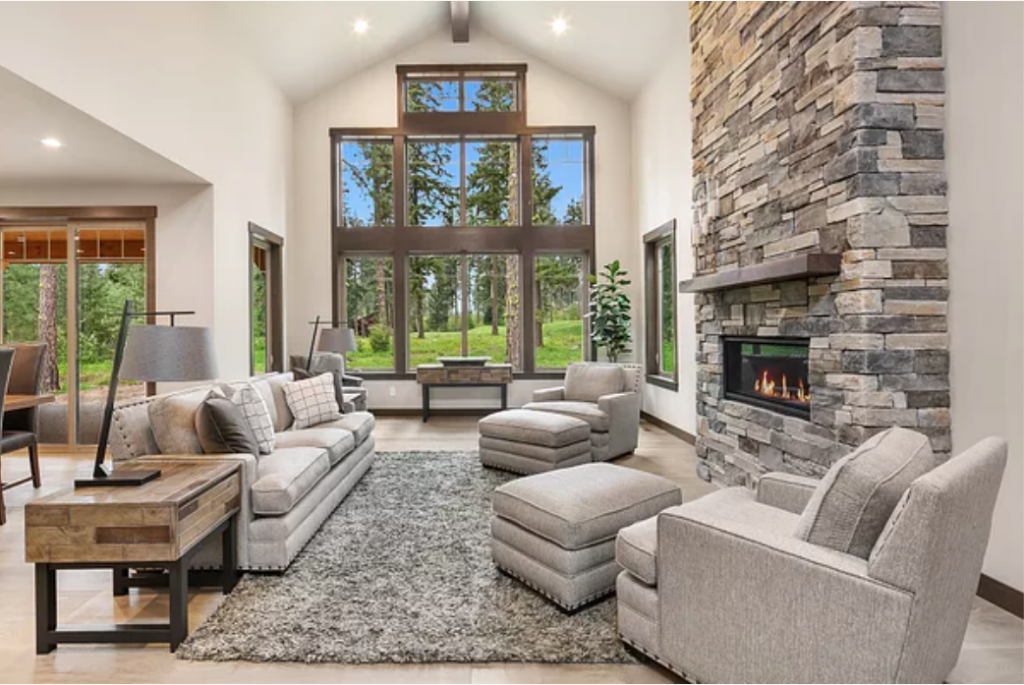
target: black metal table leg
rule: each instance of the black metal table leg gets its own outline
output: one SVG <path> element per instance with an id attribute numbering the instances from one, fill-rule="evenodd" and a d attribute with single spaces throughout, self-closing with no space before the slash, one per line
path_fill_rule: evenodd
<path id="1" fill-rule="evenodd" d="M 422 384 L 422 419 L 425 424 L 428 421 L 430 413 L 430 384 Z"/>
<path id="2" fill-rule="evenodd" d="M 508 384 L 501 384 L 500 388 L 501 390 L 501 407 L 502 411 L 506 410 L 508 405 Z"/>
<path id="3" fill-rule="evenodd" d="M 236 559 L 236 551 L 235 542 L 237 531 L 237 517 L 232 517 L 222 534 L 222 592 L 226 595 L 232 591 L 237 583 L 238 577 Z"/>
<path id="4" fill-rule="evenodd" d="M 170 634 L 169 639 L 170 651 L 174 652 L 180 644 L 188 635 L 188 601 L 189 597 L 187 561 L 183 559 L 175 562 L 170 566 L 169 580 L 170 602 Z"/>
<path id="5" fill-rule="evenodd" d="M 36 654 L 47 654 L 54 650 L 57 645 L 52 640 L 52 633 L 56 630 L 57 616 L 56 571 L 48 564 L 39 562 L 35 566 L 36 616 Z"/>
<path id="6" fill-rule="evenodd" d="M 127 567 L 122 568 L 114 568 L 112 573 L 113 577 L 113 596 L 126 596 L 129 592 L 130 584 L 128 583 L 130 571 Z"/>

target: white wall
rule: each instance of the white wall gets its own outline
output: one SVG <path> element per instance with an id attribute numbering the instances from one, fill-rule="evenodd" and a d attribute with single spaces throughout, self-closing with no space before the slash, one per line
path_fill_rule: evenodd
<path id="1" fill-rule="evenodd" d="M 208 326 L 214 323 L 213 303 L 207 295 L 213 288 L 213 192 L 209 185 L 79 186 L 46 185 L 17 187 L 0 186 L 0 206 L 156 206 L 158 213 L 156 224 L 156 274 L 157 305 L 159 309 L 195 310 L 197 315 L 182 324 Z"/>
<path id="2" fill-rule="evenodd" d="M 690 203 L 692 179 L 690 81 L 690 50 L 687 7 L 684 3 L 679 10 L 680 39 L 667 56 L 661 69 L 645 86 L 633 104 L 633 187 L 638 244 L 642 239 L 642 234 L 676 218 L 677 281 L 691 277 L 693 272 L 693 255 L 690 239 Z M 679 390 L 675 391 L 649 384 L 644 387 L 644 411 L 692 434 L 696 431 L 696 383 L 694 299 L 692 295 L 678 295 L 677 335 Z M 642 334 L 636 346 L 641 358 L 644 344 Z M 643 311 L 642 299 L 638 310 Z"/>
<path id="3" fill-rule="evenodd" d="M 996 435 L 1009 441 L 1010 457 L 997 506 L 984 573 L 1019 590 L 1024 589 L 1024 346 L 1024 279 L 1021 261 L 1024 251 L 1024 211 L 1021 193 L 1024 186 L 1024 138 L 1021 121 L 1024 116 L 1024 6 L 1018 3 L 943 3 L 948 101 L 946 149 L 949 186 L 949 236 L 952 411 L 954 452 L 960 452 L 985 436 Z"/>
<path id="4" fill-rule="evenodd" d="M 190 254 L 180 264 L 183 274 L 192 274 L 196 261 L 210 265 L 204 274 L 181 276 L 186 289 L 191 278 L 208 279 L 209 286 L 181 305 L 190 309 L 210 308 L 222 375 L 237 377 L 248 373 L 249 323 L 247 225 L 250 220 L 280 234 L 287 235 L 291 162 L 291 105 L 242 54 L 212 8 L 205 3 L 1 3 L 0 12 L 3 39 L 0 43 L 0 64 L 212 183 L 212 236 L 194 244 L 185 233 L 179 238 Z"/>
<path id="5" fill-rule="evenodd" d="M 478 30 L 469 44 L 453 45 L 449 32 L 440 32 L 407 51 L 366 70 L 295 109 L 294 126 L 295 209 L 291 244 L 286 251 L 291 276 L 286 293 L 290 317 L 287 339 L 290 350 L 306 349 L 311 331 L 306 323 L 319 314 L 331 313 L 330 194 L 330 152 L 328 128 L 397 126 L 396 64 L 427 63 L 527 62 L 527 120 L 530 125 L 596 125 L 595 148 L 597 251 L 598 265 L 618 259 L 637 274 L 639 253 L 631 210 L 630 108 L 626 102 L 583 83 L 535 59 L 506 46 Z M 371 407 L 419 407 L 419 387 L 412 381 L 368 382 Z M 551 381 L 516 381 L 511 387 L 511 404 L 526 402 L 533 388 L 551 385 Z M 479 400 L 462 390 L 450 393 L 460 399 L 445 400 L 439 393 L 437 407 L 480 406 Z M 639 282 L 634 278 L 633 302 L 639 302 Z M 492 390 L 480 396 L 494 397 Z M 392 386 L 396 396 L 388 394 Z"/>

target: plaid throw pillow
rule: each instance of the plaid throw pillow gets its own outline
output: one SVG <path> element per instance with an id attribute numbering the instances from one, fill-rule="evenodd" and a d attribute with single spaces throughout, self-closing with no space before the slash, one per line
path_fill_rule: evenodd
<path id="1" fill-rule="evenodd" d="M 338 419 L 342 416 L 335 394 L 334 379 L 332 373 L 325 373 L 312 378 L 283 384 L 286 402 L 294 417 L 293 429 L 301 429 Z"/>
<path id="2" fill-rule="evenodd" d="M 232 404 L 238 407 L 255 436 L 260 454 L 268 454 L 273 451 L 275 443 L 275 437 L 272 420 L 267 406 L 262 396 L 252 384 L 246 384 L 235 391 L 229 398 Z M 223 392 L 218 388 L 216 392 Z"/>

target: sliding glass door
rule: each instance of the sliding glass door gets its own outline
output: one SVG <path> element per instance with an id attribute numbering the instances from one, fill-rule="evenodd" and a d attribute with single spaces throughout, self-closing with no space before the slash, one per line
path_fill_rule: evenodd
<path id="1" fill-rule="evenodd" d="M 122 221 L 118 222 L 75 222 L 16 225 L 5 224 L 0 231 L 0 248 L 2 252 L 2 278 L 0 282 L 0 336 L 2 343 L 42 342 L 47 345 L 40 392 L 54 394 L 57 402 L 40 409 L 39 437 L 42 442 L 73 444 L 94 444 L 97 440 L 110 377 L 124 300 L 131 299 L 136 310 L 145 310 L 153 295 L 147 292 L 147 239 L 150 221 Z M 146 394 L 146 385 L 122 380 L 117 397 L 119 402 Z"/>

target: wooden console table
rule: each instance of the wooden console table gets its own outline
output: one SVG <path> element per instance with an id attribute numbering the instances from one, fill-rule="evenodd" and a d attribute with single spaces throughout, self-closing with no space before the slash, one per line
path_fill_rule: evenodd
<path id="1" fill-rule="evenodd" d="M 200 461 L 147 459 L 144 467 L 161 469 L 160 477 L 139 487 L 90 487 L 67 490 L 28 503 L 25 508 L 26 561 L 35 564 L 37 654 L 50 653 L 58 643 L 137 643 L 168 642 L 173 653 L 188 634 L 188 561 L 201 542 L 217 534 L 222 534 L 223 559 L 220 583 L 225 594 L 232 590 L 236 581 L 235 544 L 235 521 L 240 505 L 240 477 L 238 463 L 212 458 Z M 170 594 L 169 624 L 123 624 L 99 627 L 57 626 L 56 570 L 110 568 L 114 573 L 114 592 L 119 595 L 131 583 L 126 574 L 133 568 L 168 570 Z"/>
<path id="2" fill-rule="evenodd" d="M 501 410 L 506 410 L 508 403 L 508 385 L 512 382 L 513 372 L 511 364 L 489 364 L 478 366 L 445 366 L 441 364 L 423 364 L 416 367 L 416 380 L 422 387 L 422 422 L 427 422 L 430 416 L 430 391 L 432 387 L 500 387 Z"/>

